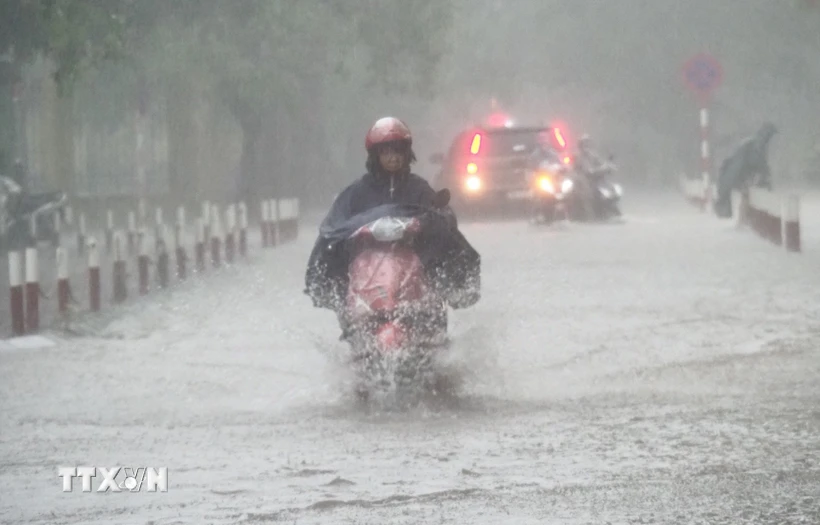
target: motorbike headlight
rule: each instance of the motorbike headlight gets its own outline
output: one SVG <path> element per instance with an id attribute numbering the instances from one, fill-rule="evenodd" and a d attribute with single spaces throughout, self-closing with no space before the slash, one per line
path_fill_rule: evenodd
<path id="1" fill-rule="evenodd" d="M 569 193 L 572 189 L 574 185 L 573 181 L 569 178 L 565 178 L 562 183 L 561 186 L 561 191 L 564 193 Z"/>

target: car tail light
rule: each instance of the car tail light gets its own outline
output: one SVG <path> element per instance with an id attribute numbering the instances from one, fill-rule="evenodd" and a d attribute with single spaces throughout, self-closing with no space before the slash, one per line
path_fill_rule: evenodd
<path id="1" fill-rule="evenodd" d="M 480 150 L 481 146 L 481 142 L 482 138 L 480 134 L 476 133 L 473 138 L 471 144 L 470 148 L 470 152 L 474 155 L 478 154 Z"/>
<path id="2" fill-rule="evenodd" d="M 554 129 L 553 127 L 553 133 L 556 140 L 562 149 L 566 147 L 566 140 L 565 140 L 561 131 L 559 128 L 555 127 Z"/>

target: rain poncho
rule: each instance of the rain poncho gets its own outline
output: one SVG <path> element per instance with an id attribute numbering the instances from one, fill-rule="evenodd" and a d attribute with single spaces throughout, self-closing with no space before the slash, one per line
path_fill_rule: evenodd
<path id="1" fill-rule="evenodd" d="M 717 194 L 714 205 L 715 213 L 721 217 L 732 217 L 731 191 L 746 187 L 751 184 L 761 187 L 771 188 L 771 174 L 768 162 L 768 146 L 776 131 L 775 125 L 766 122 L 755 135 L 744 140 L 731 156 L 722 162 L 716 186 Z"/>
<path id="2" fill-rule="evenodd" d="M 344 211 L 350 209 L 347 204 L 341 203 L 333 208 L 320 226 L 320 234 L 309 258 L 305 281 L 305 293 L 310 296 L 317 307 L 339 310 L 346 294 L 348 281 L 348 268 L 351 258 L 345 242 L 357 229 L 382 217 L 418 217 L 422 222 L 422 229 L 415 243 L 416 251 L 427 274 L 434 286 L 452 308 L 463 308 L 475 304 L 480 296 L 480 256 L 459 231 L 448 212 L 412 204 L 382 204 L 350 217 Z"/>

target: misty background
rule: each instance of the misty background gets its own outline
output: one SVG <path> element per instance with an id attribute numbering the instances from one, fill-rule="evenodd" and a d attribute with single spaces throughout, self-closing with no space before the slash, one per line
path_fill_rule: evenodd
<path id="1" fill-rule="evenodd" d="M 50 2 L 6 1 L 0 7 L 0 120 L 0 169 L 7 173 L 16 158 L 27 166 L 31 191 L 61 189 L 80 196 L 169 195 L 179 202 L 297 196 L 309 205 L 327 206 L 332 196 L 364 172 L 364 135 L 373 121 L 388 114 L 404 119 L 413 131 L 419 163 L 414 171 L 429 179 L 436 173 L 429 155 L 446 150 L 457 131 L 484 120 L 496 106 L 521 124 L 563 123 L 570 140 L 589 132 L 603 153 L 615 153 L 624 184 L 673 185 L 681 172 L 699 172 L 699 104 L 683 83 L 681 65 L 694 54 L 707 51 L 722 62 L 723 82 L 711 101 L 712 153 L 716 167 L 737 143 L 769 119 L 781 130 L 769 150 L 775 185 L 820 184 L 820 6 L 811 0 L 622 0 L 609 2 L 588 0 L 297 0 L 58 0 Z"/>

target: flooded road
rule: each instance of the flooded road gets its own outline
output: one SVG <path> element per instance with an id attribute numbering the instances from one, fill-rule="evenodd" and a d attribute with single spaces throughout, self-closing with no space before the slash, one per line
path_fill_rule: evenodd
<path id="1" fill-rule="evenodd" d="M 304 265 L 316 231 L 306 227 L 299 242 L 272 250 L 251 265 L 229 268 L 212 278 L 124 308 L 116 319 L 88 319 L 54 349 L 0 353 L 0 487 L 5 495 L 0 504 L 2 523 L 231 523 L 556 523 L 565 524 L 634 523 L 820 523 L 820 294 L 816 257 L 790 256 L 763 241 L 700 214 L 674 195 L 626 202 L 624 224 L 534 227 L 522 222 L 467 224 L 462 229 L 483 257 L 483 298 L 474 308 L 450 314 L 454 346 L 442 362 L 462 382 L 459 392 L 404 411 L 363 411 L 352 402 L 344 387 L 345 373 L 332 358 L 341 348 L 334 314 L 314 309 L 302 291 Z M 170 487 L 168 493 L 103 494 L 63 493 L 57 468 L 76 465 L 168 467 Z"/>

